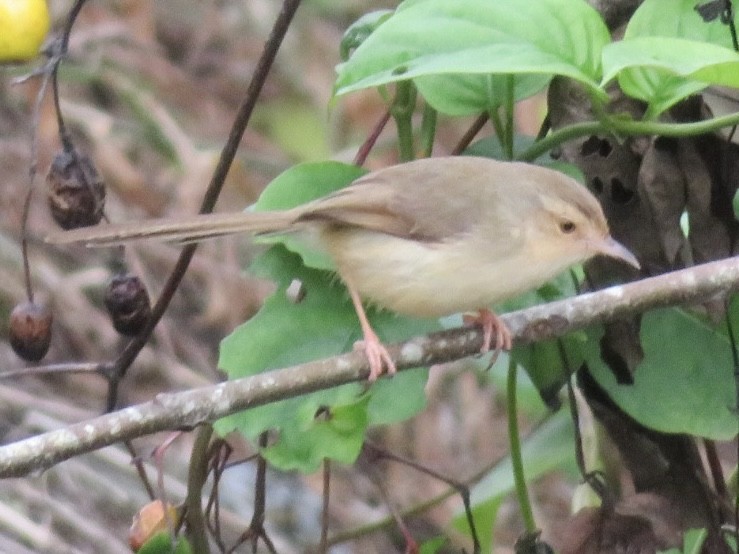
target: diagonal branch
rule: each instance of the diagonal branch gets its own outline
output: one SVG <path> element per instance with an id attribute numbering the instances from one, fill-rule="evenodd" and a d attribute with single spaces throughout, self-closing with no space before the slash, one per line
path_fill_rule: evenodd
<path id="1" fill-rule="evenodd" d="M 71 457 L 125 440 L 170 429 L 190 428 L 248 408 L 367 378 L 369 367 L 363 355 L 355 352 L 240 379 L 181 392 L 160 394 L 152 401 L 0 447 L 0 477 L 16 477 L 48 468 Z M 739 288 L 739 257 L 714 262 L 504 315 L 517 345 L 553 338 L 586 326 L 665 306 L 700 302 L 720 293 L 725 293 Z M 450 361 L 478 353 L 482 343 L 482 334 L 477 328 L 460 328 L 418 337 L 388 348 L 399 370 Z"/>

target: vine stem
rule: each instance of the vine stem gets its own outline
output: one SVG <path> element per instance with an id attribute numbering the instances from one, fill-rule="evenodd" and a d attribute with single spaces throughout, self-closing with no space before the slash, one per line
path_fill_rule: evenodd
<path id="1" fill-rule="evenodd" d="M 194 554 L 208 554 L 210 550 L 208 544 L 205 520 L 202 507 L 202 491 L 207 478 L 209 461 L 208 448 L 213 432 L 212 425 L 205 425 L 198 428 L 189 465 L 187 494 L 186 501 L 187 511 L 186 515 L 187 523 L 187 534 Z"/>
<path id="2" fill-rule="evenodd" d="M 390 108 L 390 112 L 396 124 L 398 139 L 398 148 L 401 161 L 410 161 L 415 158 L 415 154 L 413 144 L 413 139 L 412 118 L 415 106 L 417 95 L 415 85 L 410 81 L 399 81 L 396 86 L 396 95 Z"/>
<path id="3" fill-rule="evenodd" d="M 734 113 L 729 115 L 691 123 L 666 123 L 654 121 L 637 121 L 612 117 L 602 121 L 581 122 L 558 129 L 532 145 L 516 158 L 522 161 L 531 161 L 551 150 L 566 141 L 593 134 L 605 133 L 626 136 L 650 136 L 687 137 L 710 133 L 726 127 L 730 127 L 739 123 L 739 113 Z"/>
<path id="4" fill-rule="evenodd" d="M 507 383 L 507 419 L 510 454 L 515 486 L 519 507 L 527 534 L 535 532 L 536 527 L 524 473 L 523 461 L 517 415 L 517 365 L 511 356 L 508 363 Z"/>
<path id="5" fill-rule="evenodd" d="M 507 160 L 512 160 L 514 156 L 515 117 L 515 81 L 514 75 L 508 75 L 506 78 L 505 114 L 506 118 L 504 129 L 505 133 L 503 143 L 505 155 Z"/>

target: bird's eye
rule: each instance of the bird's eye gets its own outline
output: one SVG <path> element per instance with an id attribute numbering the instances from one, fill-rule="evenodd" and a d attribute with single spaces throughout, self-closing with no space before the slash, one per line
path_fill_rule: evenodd
<path id="1" fill-rule="evenodd" d="M 575 223 L 569 220 L 563 220 L 559 225 L 560 230 L 565 234 L 569 234 L 575 231 L 576 227 Z"/>

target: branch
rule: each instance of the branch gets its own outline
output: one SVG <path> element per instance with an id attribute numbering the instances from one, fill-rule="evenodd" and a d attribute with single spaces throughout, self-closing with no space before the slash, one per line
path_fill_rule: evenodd
<path id="1" fill-rule="evenodd" d="M 71 457 L 122 441 L 165 430 L 191 428 L 242 410 L 367 378 L 369 367 L 363 354 L 353 352 L 346 354 L 236 380 L 176 393 L 161 393 L 152 401 L 0 447 L 0 477 L 16 477 L 48 468 Z M 559 336 L 580 328 L 660 307 L 703 301 L 715 295 L 739 288 L 739 257 L 698 266 L 507 314 L 503 318 L 510 328 L 515 344 L 526 344 Z M 482 333 L 476 328 L 460 328 L 419 337 L 388 347 L 399 370 L 451 361 L 478 353 L 482 344 Z"/>

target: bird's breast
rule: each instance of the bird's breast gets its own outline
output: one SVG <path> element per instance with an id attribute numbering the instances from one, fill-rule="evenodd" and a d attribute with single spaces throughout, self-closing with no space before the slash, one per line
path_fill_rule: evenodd
<path id="1" fill-rule="evenodd" d="M 480 242 L 470 237 L 462 236 L 443 242 L 423 242 L 356 228 L 327 229 L 322 231 L 322 240 L 335 262 L 340 276 L 349 284 L 353 285 L 364 298 L 398 313 L 415 317 L 438 317 L 455 313 L 476 310 L 512 297 L 541 284 L 552 276 L 550 272 L 543 274 L 540 269 L 532 266 L 520 241 L 505 247 L 501 247 L 499 237 L 495 249 L 487 242 Z"/>

